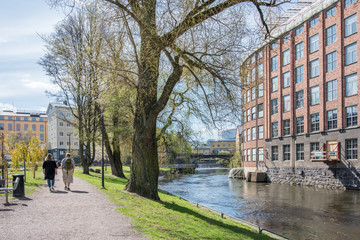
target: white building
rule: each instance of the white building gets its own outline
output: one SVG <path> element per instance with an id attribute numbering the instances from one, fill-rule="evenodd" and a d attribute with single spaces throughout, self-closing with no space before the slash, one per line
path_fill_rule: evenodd
<path id="1" fill-rule="evenodd" d="M 50 103 L 47 109 L 46 113 L 48 117 L 48 151 L 53 154 L 54 159 L 60 160 L 64 158 L 67 152 L 75 150 L 79 151 L 79 138 L 78 133 L 74 127 L 69 123 L 75 120 L 71 113 L 70 108 L 67 104 L 59 103 Z"/>

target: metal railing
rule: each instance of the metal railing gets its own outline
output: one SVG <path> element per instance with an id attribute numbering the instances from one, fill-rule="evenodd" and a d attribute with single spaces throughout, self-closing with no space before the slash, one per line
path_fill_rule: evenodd
<path id="1" fill-rule="evenodd" d="M 161 191 L 170 195 L 179 197 L 180 200 L 184 200 L 195 205 L 197 206 L 195 207 L 200 207 L 205 208 L 213 212 L 217 213 L 223 218 L 226 216 L 231 219 L 258 230 L 258 234 L 262 234 L 262 232 L 267 232 L 272 234 L 278 237 L 281 237 L 278 239 L 284 239 L 291 240 L 291 239 L 275 232 L 265 228 L 260 227 L 260 226 L 242 219 L 238 218 L 233 216 L 214 209 L 208 207 L 199 203 L 197 203 L 193 202 L 188 199 L 182 197 L 160 189 Z"/>

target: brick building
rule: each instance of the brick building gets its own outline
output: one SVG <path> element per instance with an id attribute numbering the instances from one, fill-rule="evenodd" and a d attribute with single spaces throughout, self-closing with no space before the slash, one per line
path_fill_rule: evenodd
<path id="1" fill-rule="evenodd" d="M 360 46 L 357 42 L 359 38 L 360 4 L 357 0 L 345 0 L 337 1 L 315 1 L 304 9 L 300 9 L 276 31 L 277 38 L 265 44 L 249 56 L 241 68 L 242 92 L 242 104 L 241 149 L 245 171 L 266 171 L 270 181 L 334 188 L 351 188 L 360 189 L 360 165 L 358 153 L 360 130 L 358 119 L 358 107 L 360 103 L 359 80 L 360 64 L 356 59 L 360 59 Z"/>

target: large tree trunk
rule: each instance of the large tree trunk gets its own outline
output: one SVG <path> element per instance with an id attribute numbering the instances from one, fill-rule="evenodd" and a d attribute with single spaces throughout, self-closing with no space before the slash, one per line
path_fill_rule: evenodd
<path id="1" fill-rule="evenodd" d="M 134 124 L 134 134 L 132 146 L 132 158 L 130 178 L 125 188 L 126 190 L 154 200 L 159 200 L 158 191 L 158 180 L 159 172 L 158 157 L 156 135 L 156 121 L 158 113 L 153 110 L 157 102 L 157 89 L 160 54 L 161 50 L 157 36 L 156 19 L 155 15 L 156 1 L 145 1 L 141 10 L 143 23 L 140 27 L 141 43 L 140 56 L 139 73 Z"/>

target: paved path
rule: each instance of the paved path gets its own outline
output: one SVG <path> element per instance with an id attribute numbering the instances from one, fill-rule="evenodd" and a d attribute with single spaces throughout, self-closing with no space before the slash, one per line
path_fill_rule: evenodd
<path id="1" fill-rule="evenodd" d="M 4 206 L 5 200 L 5 196 L 0 196 L 0 239 L 60 239 L 146 239 L 140 233 L 135 231 L 130 222 L 130 219 L 115 211 L 118 206 L 108 200 L 108 197 L 96 188 L 85 181 L 74 177 L 74 183 L 70 186 L 71 192 L 64 190 L 64 186 L 61 175 L 56 175 L 55 189 L 59 190 L 55 193 L 49 192 L 48 187 L 44 185 L 38 192 L 27 196 L 27 200 L 10 199 L 11 206 Z"/>

